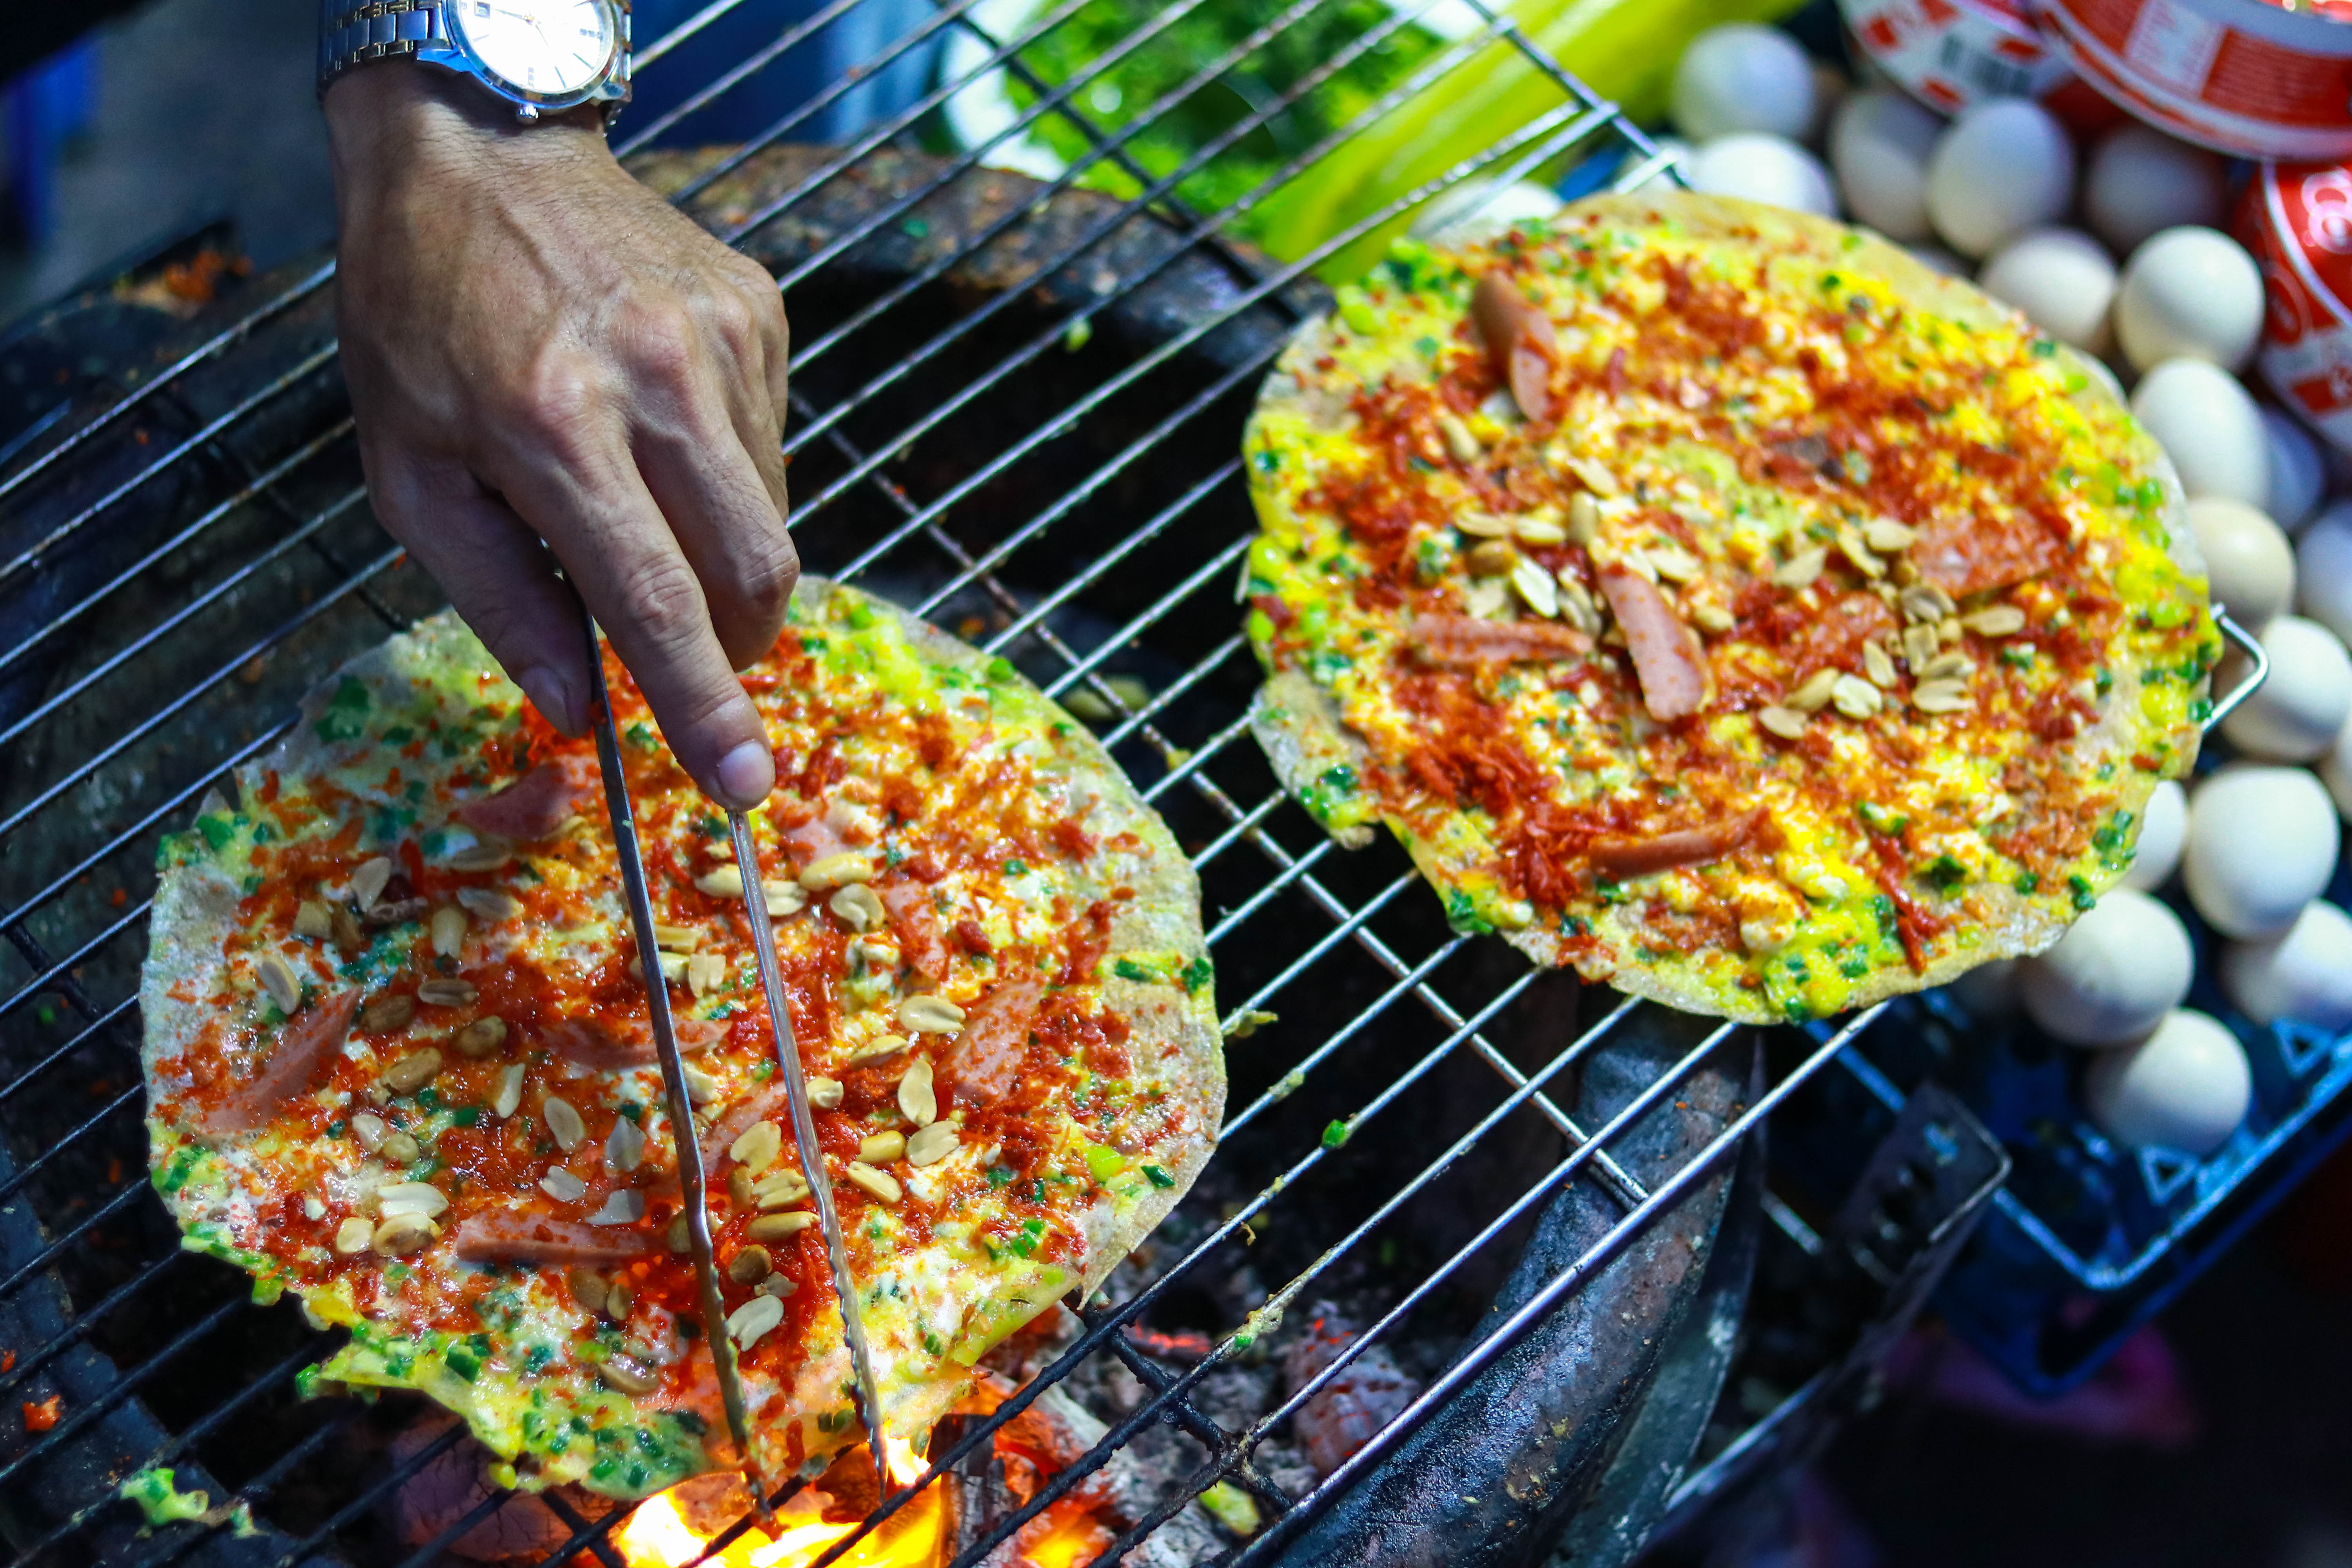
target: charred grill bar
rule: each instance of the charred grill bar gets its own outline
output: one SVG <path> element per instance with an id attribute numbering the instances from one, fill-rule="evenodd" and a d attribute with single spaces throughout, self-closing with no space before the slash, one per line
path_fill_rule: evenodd
<path id="1" fill-rule="evenodd" d="M 1464 179 L 1507 180 L 1569 152 L 1622 154 L 1621 184 L 1655 172 L 1656 149 L 1491 10 L 1358 116 L 1220 213 L 1195 213 L 1174 189 L 1433 5 L 1405 6 L 1159 176 L 1130 153 L 1138 132 L 1326 3 L 1299 0 L 1118 131 L 1097 128 L 1076 106 L 1102 67 L 1048 87 L 1016 55 L 1077 9 L 1067 0 L 1002 42 L 951 4 L 891 47 L 898 57 L 961 30 L 1034 94 L 1014 128 L 1054 115 L 1083 131 L 1096 152 L 1049 183 L 915 151 L 910 128 L 974 76 L 953 79 L 845 149 L 787 140 L 851 86 L 840 81 L 742 148 L 698 155 L 639 150 L 863 2 L 835 0 L 657 121 L 620 127 L 639 174 L 776 273 L 795 322 L 793 524 L 811 567 L 865 584 L 1009 658 L 1092 720 L 1193 856 L 1208 899 L 1236 1098 L 1203 1184 L 1008 1399 L 943 1431 L 919 1482 L 886 1490 L 833 1562 L 931 1485 L 973 1491 L 998 1434 L 1056 1388 L 1128 1379 L 1135 1396 L 1023 1502 L 960 1531 L 958 1563 L 978 1563 L 1092 1478 L 1118 1469 L 1125 1509 L 1108 1560 L 1144 1560 L 1213 1482 L 1247 1496 L 1263 1528 L 1217 1542 L 1242 1562 L 1300 1561 L 1374 1540 L 1428 1556 L 1431 1538 L 1391 1533 L 1417 1501 L 1483 1562 L 1526 1562 L 1594 1482 L 1656 1374 L 1656 1346 L 1683 1318 L 1736 1196 L 1730 1172 L 1765 1120 L 1876 1014 L 1761 1067 L 1754 1038 L 1532 973 L 1494 943 L 1449 931 L 1392 845 L 1343 854 L 1274 784 L 1243 719 L 1256 672 L 1228 591 L 1253 531 L 1236 451 L 1239 416 L 1292 325 L 1321 300 L 1309 268 L 1357 236 Z M 191 1260 L 146 1187 L 136 988 L 154 841 L 286 731 L 294 699 L 325 669 L 440 603 L 366 515 L 327 310 L 332 266 L 307 262 L 124 352 L 113 393 L 73 411 L 0 480 L 0 1531 L 16 1562 L 428 1563 L 502 1510 L 498 1489 L 401 1541 L 386 1515 L 462 1441 L 462 1426 L 400 1442 L 392 1415 L 349 1399 L 299 1397 L 330 1340 L 218 1265 Z M 1515 51 L 1559 85 L 1559 106 L 1291 263 L 1276 265 L 1223 232 L 1274 185 L 1490 47 Z M 1419 1369 L 1419 1393 L 1327 1475 L 1301 1467 L 1286 1427 L 1378 1348 Z M 1324 1292 L 1347 1292 L 1366 1326 L 1292 1387 L 1275 1389 L 1263 1358 Z M 213 1509 L 143 1539 L 115 1487 L 149 1467 L 172 1467 Z M 562 1538 L 534 1542 L 539 1560 L 621 1562 L 611 1539 L 626 1513 L 544 1498 Z M 1495 1426 L 1522 1392 L 1558 1388 L 1538 1423 Z M 1181 1432 L 1183 1458 L 1139 1472 L 1129 1454 Z M 1122 199 L 1078 186 L 1087 171 L 1116 170 L 1138 194 Z M 1161 11 L 1130 46 L 1144 48 L 1202 0 Z"/>

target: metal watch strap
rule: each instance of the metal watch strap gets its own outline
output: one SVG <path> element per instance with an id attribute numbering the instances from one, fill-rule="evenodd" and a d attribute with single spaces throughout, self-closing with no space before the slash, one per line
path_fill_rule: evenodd
<path id="1" fill-rule="evenodd" d="M 321 94 L 342 71 L 357 64 L 401 55 L 415 55 L 426 43 L 446 41 L 448 35 L 440 0 L 374 0 L 355 5 L 348 0 L 320 0 L 316 89 Z"/>

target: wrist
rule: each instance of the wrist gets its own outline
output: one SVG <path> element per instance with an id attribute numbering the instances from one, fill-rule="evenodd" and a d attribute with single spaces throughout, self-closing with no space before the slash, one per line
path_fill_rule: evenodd
<path id="1" fill-rule="evenodd" d="M 592 104 L 549 116 L 533 125 L 518 124 L 509 106 L 465 78 L 413 61 L 385 60 L 346 70 L 329 88 L 322 101 L 339 195 L 345 197 L 393 176 L 438 172 L 483 174 L 587 156 L 609 162 L 601 109 Z"/>

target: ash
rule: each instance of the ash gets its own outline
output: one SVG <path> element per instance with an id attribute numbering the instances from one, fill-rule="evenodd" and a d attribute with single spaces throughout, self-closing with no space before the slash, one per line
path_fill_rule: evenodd
<path id="1" fill-rule="evenodd" d="M 1452 1360 L 1454 1340 L 1408 1333 L 1393 1340 L 1386 1333 L 1291 1415 L 1272 1426 L 1248 1453 L 1249 1468 L 1277 1495 L 1255 1498 L 1261 1522 L 1286 1499 L 1297 1501 L 1405 1406 Z M 1326 1273 L 1310 1305 L 1292 1307 L 1276 1328 L 1202 1373 L 1185 1394 L 1192 1412 L 1238 1437 L 1268 1417 L 1398 1300 L 1393 1273 L 1343 1260 Z M 1257 1266 L 1236 1246 L 1237 1263 L 1220 1268 L 1214 1256 L 1187 1274 L 1181 1313 L 1165 1296 L 1124 1331 L 1169 1381 L 1207 1361 L 1222 1333 L 1189 1326 L 1159 1326 L 1158 1320 L 1182 1317 L 1235 1325 L 1264 1307 L 1270 1293 Z M 1171 1407 L 1112 1454 L 1097 1474 L 1103 1509 L 1126 1529 L 1205 1484 L 1211 1433 Z M 1076 1457 L 1101 1440 L 1110 1426 L 1150 1402 L 1152 1389 L 1107 1346 L 1087 1358 L 1033 1407 L 1066 1425 Z M 1099 1310 L 1125 1304 L 1190 1253 L 1211 1223 L 1189 1205 L 1116 1269 L 1090 1307 Z M 1164 1568 L 1212 1560 L 1244 1538 L 1194 1500 L 1190 1500 L 1134 1549 L 1129 1560 Z M 1037 1375 L 1077 1339 L 1085 1325 L 1066 1306 L 1061 1306 L 1001 1349 L 995 1368 L 1013 1384 Z M 992 1568 L 1016 1562 L 1008 1544 L 988 1559 Z"/>

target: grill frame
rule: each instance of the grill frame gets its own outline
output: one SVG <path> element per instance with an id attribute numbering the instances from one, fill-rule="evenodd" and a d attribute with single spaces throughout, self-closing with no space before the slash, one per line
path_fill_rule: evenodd
<path id="1" fill-rule="evenodd" d="M 1078 127 L 1105 163 L 1142 187 L 1037 275 L 1094 251 L 1132 222 L 1163 225 L 1176 237 L 1163 259 L 1058 324 L 1066 337 L 1181 258 L 1206 257 L 1232 279 L 1235 291 L 1218 310 L 1119 370 L 948 489 L 919 503 L 891 477 L 906 445 L 1031 364 L 1057 340 L 1044 332 L 966 386 L 957 401 L 877 442 L 859 441 L 847 427 L 925 359 L 940 357 L 1012 307 L 1013 290 L 961 318 L 849 396 L 820 405 L 796 392 L 785 449 L 798 456 L 821 439 L 841 467 L 788 521 L 797 529 L 857 494 L 898 521 L 835 574 L 854 580 L 891 564 L 906 550 L 937 552 L 951 569 L 929 596 L 908 607 L 929 615 L 971 589 L 994 604 L 1006 621 L 982 645 L 990 652 L 1045 647 L 1062 668 L 1043 684 L 1052 696 L 1083 689 L 1116 714 L 1105 744 L 1147 746 L 1169 762 L 1146 797 L 1202 806 L 1223 824 L 1193 858 L 1206 869 L 1245 844 L 1264 859 L 1253 894 L 1213 923 L 1212 949 L 1283 896 L 1299 894 L 1328 922 L 1306 949 L 1226 1014 L 1227 1027 L 1319 977 L 1318 966 L 1352 952 L 1389 977 L 1374 1002 L 1335 1021 L 1294 1063 L 1293 1077 L 1321 1067 L 1408 1001 L 1429 1016 L 1441 1037 L 1349 1115 L 1349 1129 L 1402 1103 L 1426 1076 L 1466 1059 L 1492 1072 L 1502 1094 L 1471 1130 L 1268 1298 L 1275 1306 L 1297 1299 L 1376 1226 L 1456 1167 L 1508 1119 L 1535 1116 L 1570 1146 L 1564 1156 L 1424 1277 L 1298 1394 L 1241 1432 L 1228 1431 L 1188 1396 L 1215 1366 L 1238 1353 L 1237 1331 L 1222 1334 L 1207 1358 L 1178 1374 L 1157 1363 L 1126 1331 L 1176 1280 L 1263 1217 L 1284 1190 L 1307 1179 L 1338 1146 L 1318 1142 L 1134 1296 L 1109 1308 L 1083 1307 L 1081 1333 L 995 1415 L 971 1424 L 915 1485 L 882 1499 L 857 1535 L 827 1552 L 831 1563 L 1088 1358 L 1108 1352 L 1150 1390 L 1100 1445 L 1047 1483 L 957 1560 L 973 1563 L 1086 1478 L 1147 1423 L 1165 1419 L 1191 1433 L 1210 1452 L 1157 1516 L 1137 1523 L 1105 1560 L 1116 1561 L 1213 1479 L 1230 1479 L 1274 1515 L 1265 1531 L 1228 1556 L 1238 1563 L 1265 1562 L 1422 1420 L 1745 1144 L 1781 1105 L 1884 1011 L 1864 1011 L 1816 1040 L 1695 1158 L 1646 1188 L 1609 1153 L 1607 1144 L 1643 1110 L 1663 1101 L 1741 1030 L 1724 1024 L 1607 1123 L 1581 1128 L 1546 1089 L 1641 1005 L 1630 999 L 1573 1034 L 1535 1069 L 1522 1068 L 1496 1037 L 1493 1026 L 1538 978 L 1528 970 L 1492 994 L 1470 1000 L 1443 971 L 1470 952 L 1473 939 L 1447 934 L 1421 953 L 1401 946 L 1374 924 L 1414 895 L 1409 868 L 1368 895 L 1351 895 L 1327 874 L 1336 848 L 1279 789 L 1238 801 L 1213 766 L 1247 753 L 1237 711 L 1186 752 L 1171 722 L 1219 669 L 1248 654 L 1238 631 L 1141 705 L 1130 707 L 1105 668 L 1185 603 L 1214 591 L 1236 565 L 1250 531 L 1245 516 L 1230 539 L 1141 611 L 1082 652 L 1056 628 L 1055 616 L 1239 479 L 1239 458 L 1208 471 L 1044 598 L 1025 600 L 997 572 L 1090 499 L 1270 365 L 1263 345 L 1214 377 L 1005 537 L 975 552 L 947 526 L 960 505 L 983 494 L 983 486 L 1105 411 L 1118 395 L 1261 306 L 1298 320 L 1313 265 L 1360 235 L 1472 177 L 1502 184 L 1573 151 L 1621 161 L 1616 184 L 1630 188 L 1668 168 L 1669 159 L 1613 106 L 1595 96 L 1485 0 L 1461 0 L 1483 20 L 1337 133 L 1289 160 L 1243 203 L 1205 216 L 1174 195 L 1181 178 L 1223 149 L 1206 149 L 1192 164 L 1152 177 L 1125 150 L 1150 115 L 1105 132 L 1073 106 L 1099 64 L 1054 89 L 1028 72 L 1018 54 L 1077 7 L 1059 5 L 1010 41 L 988 34 L 971 16 L 974 0 L 942 5 L 896 51 L 952 28 L 978 37 L 989 62 L 867 132 L 817 175 L 721 236 L 740 240 L 862 161 L 902 141 L 926 111 L 996 68 L 1024 79 L 1037 100 L 1013 129 L 1054 114 Z M 266 464 L 219 460 L 275 402 L 331 369 L 331 342 L 206 416 L 0 563 L 0 593 L 47 576 L 100 522 L 207 464 L 235 482 L 131 565 L 0 651 L 0 680 L 15 676 L 51 642 L 254 505 L 274 508 L 288 526 L 266 546 L 29 711 L 0 722 L 0 747 L 36 738 L 75 701 L 264 574 L 316 558 L 331 584 L 238 657 L 201 673 L 141 724 L 101 746 L 0 817 L 0 848 L 257 660 L 330 617 L 372 615 L 386 630 L 411 619 L 383 586 L 401 559 L 396 548 L 348 557 L 364 489 L 347 488 L 322 502 L 297 500 L 293 481 L 348 443 L 348 418 Z M 1623 1218 L 1531 1301 L 1475 1343 L 1330 1479 L 1294 1498 L 1251 1462 L 1257 1443 L 1318 1390 L 1572 1179 L 1595 1181 L 1623 1210 Z M 1353 131 L 1496 44 L 1529 63 L 1560 90 L 1563 103 L 1284 266 L 1235 245 L 1223 231 L 1238 212 Z M 109 1040 L 135 1053 L 135 993 L 110 1003 L 83 986 L 83 967 L 141 950 L 143 901 L 100 917 L 58 955 L 32 928 L 59 922 L 73 889 L 149 845 L 237 766 L 275 745 L 292 720 L 261 728 L 0 913 L 0 1029 L 49 993 L 84 1020 L 80 1027 L 0 1081 L 0 1131 L 19 1095 Z M 314 300 L 333 276 L 331 263 L 288 279 L 281 289 L 156 369 L 0 479 L 0 512 L 128 426 L 168 409 L 181 390 Z M 210 1334 L 248 1310 L 232 1299 L 218 1305 L 136 1366 L 98 1404 L 0 1462 L 0 1487 L 92 1429 Z M 16 1396 L 119 1308 L 152 1290 L 184 1256 L 169 1250 L 75 1313 L 72 1326 L 0 1374 L 0 1400 Z M 464 1435 L 460 1426 L 381 1474 L 273 1560 L 282 1565 L 333 1551 L 338 1533 L 362 1519 Z M 142 1203 L 139 1172 L 0 1279 L 0 1305 Z M 933 181 L 874 211 L 861 233 L 839 237 L 778 279 L 788 292 L 982 163 L 989 145 L 950 159 Z M 629 128 L 615 150 L 634 152 L 864 0 L 835 0 L 657 122 Z M 239 1394 L 183 1427 L 146 1461 L 172 1465 L 321 1353 L 315 1344 L 280 1359 Z M 142 1096 L 135 1081 L 20 1167 L 0 1148 L 0 1204 L 31 1187 Z M 1012 226 L 1010 218 L 794 353 L 798 374 Z M 357 1416 L 332 1412 L 248 1480 L 236 1495 L 259 1506 Z M 758 148 L 788 137 L 832 98 L 800 105 L 740 155 L 705 171 L 676 195 L 688 201 Z M 587 1551 L 616 1562 L 605 1539 L 625 1510 L 597 1521 L 569 1514 L 572 1535 L 546 1562 Z M 43 1559 L 96 1522 L 108 1504 L 95 1501 L 24 1548 L 16 1561 Z M 146 1561 L 173 1562 L 215 1539 L 226 1521 L 160 1536 Z M 506 1494 L 495 1494 L 402 1561 L 419 1565 L 490 1513 Z M 638 70 L 741 1 L 718 0 L 637 57 Z M 1289 1090 L 1272 1089 L 1228 1117 L 1221 1142 L 1265 1118 Z M 1287 110 L 1318 78 L 1254 112 L 1222 145 Z M 1202 0 L 1169 7 L 1146 32 L 1171 26 Z M 1434 9 L 1437 0 L 1398 8 L 1393 26 Z M 1088 164 L 1045 184 L 1044 196 L 1069 189 Z M 1321 0 L 1299 0 L 1279 26 L 1306 18 Z"/>

